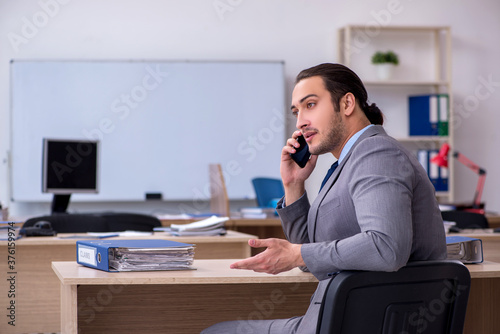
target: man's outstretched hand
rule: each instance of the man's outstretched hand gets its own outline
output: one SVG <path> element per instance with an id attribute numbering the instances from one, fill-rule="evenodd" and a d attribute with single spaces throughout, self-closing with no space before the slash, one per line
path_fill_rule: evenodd
<path id="1" fill-rule="evenodd" d="M 256 248 L 266 247 L 266 250 L 252 257 L 234 263 L 229 267 L 232 269 L 243 269 L 252 270 L 256 272 L 263 272 L 271 274 L 276 274 L 287 271 L 299 266 L 306 266 L 301 255 L 301 244 L 293 244 L 283 239 L 269 238 L 271 239 L 250 239 L 248 243 L 251 247 Z"/>

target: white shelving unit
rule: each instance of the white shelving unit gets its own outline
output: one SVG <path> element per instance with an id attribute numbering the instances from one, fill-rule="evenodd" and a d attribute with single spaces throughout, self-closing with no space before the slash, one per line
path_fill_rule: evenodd
<path id="1" fill-rule="evenodd" d="M 338 61 L 352 69 L 361 77 L 367 89 L 371 102 L 375 102 L 385 114 L 385 127 L 389 134 L 397 139 L 410 149 L 415 151 L 419 149 L 439 149 L 443 143 L 448 142 L 453 149 L 453 115 L 452 108 L 453 104 L 451 76 L 451 34 L 450 27 L 444 26 L 387 26 L 349 25 L 339 29 L 338 40 Z M 449 116 L 448 136 L 409 136 L 408 105 L 408 95 L 449 94 Z M 391 79 L 383 81 L 377 79 L 370 57 L 377 51 L 387 51 L 391 50 L 399 55 L 400 64 L 396 66 L 394 74 Z M 454 161 L 450 158 L 448 172 L 448 191 L 435 193 L 441 202 L 452 202 L 454 198 Z"/>

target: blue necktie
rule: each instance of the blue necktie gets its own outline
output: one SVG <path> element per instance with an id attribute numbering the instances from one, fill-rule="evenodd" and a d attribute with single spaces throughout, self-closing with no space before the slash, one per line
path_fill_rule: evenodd
<path id="1" fill-rule="evenodd" d="M 338 166 L 338 161 L 334 162 L 328 171 L 321 185 L 320 190 L 321 192 L 321 190 L 328 180 Z"/>

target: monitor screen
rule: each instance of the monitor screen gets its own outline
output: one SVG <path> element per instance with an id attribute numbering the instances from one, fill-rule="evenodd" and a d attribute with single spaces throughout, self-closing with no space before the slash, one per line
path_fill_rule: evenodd
<path id="1" fill-rule="evenodd" d="M 45 193 L 64 194 L 79 193 L 97 193 L 98 189 L 99 141 L 51 139 L 43 138 L 43 145 L 42 176 L 42 191 Z"/>

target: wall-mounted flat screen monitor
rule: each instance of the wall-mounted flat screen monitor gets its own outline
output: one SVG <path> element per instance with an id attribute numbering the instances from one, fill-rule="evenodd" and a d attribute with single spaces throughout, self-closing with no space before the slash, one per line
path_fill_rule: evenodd
<path id="1" fill-rule="evenodd" d="M 99 155 L 99 141 L 59 139 L 53 139 L 43 138 L 43 145 L 42 174 L 42 192 L 47 193 L 54 193 L 52 212 L 65 212 L 72 193 L 98 193 Z"/>

